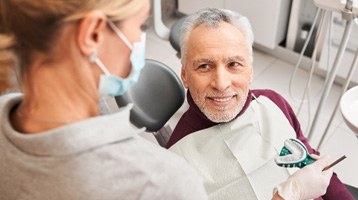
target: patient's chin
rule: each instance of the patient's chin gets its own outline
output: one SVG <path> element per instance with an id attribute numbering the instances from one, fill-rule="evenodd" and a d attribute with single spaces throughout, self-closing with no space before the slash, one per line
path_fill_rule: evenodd
<path id="1" fill-rule="evenodd" d="M 214 111 L 202 110 L 202 111 L 207 118 L 211 121 L 217 123 L 223 123 L 232 121 L 236 116 L 239 112 L 240 111 Z"/>

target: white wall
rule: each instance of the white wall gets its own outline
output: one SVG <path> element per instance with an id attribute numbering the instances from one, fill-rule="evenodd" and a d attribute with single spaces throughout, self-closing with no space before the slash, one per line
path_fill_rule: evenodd
<path id="1" fill-rule="evenodd" d="M 255 42 L 261 45 L 271 49 L 275 48 L 280 42 L 286 38 L 287 26 L 289 17 L 290 7 L 291 0 L 272 0 L 268 1 L 264 0 L 178 0 L 178 10 L 184 14 L 188 14 L 192 13 L 201 8 L 206 7 L 226 8 L 231 10 L 236 11 L 245 16 L 250 20 L 254 33 L 255 38 Z"/>

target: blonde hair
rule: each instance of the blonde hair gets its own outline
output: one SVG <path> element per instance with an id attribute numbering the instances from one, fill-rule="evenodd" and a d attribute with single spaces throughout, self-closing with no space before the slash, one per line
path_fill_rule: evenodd
<path id="1" fill-rule="evenodd" d="M 12 51 L 8 48 L 12 45 L 13 41 L 13 37 L 10 36 L 0 35 L 0 47 L 2 47 L 2 49 L 0 49 L 0 94 L 7 91 L 14 89 L 16 85 L 15 82 L 14 77 L 12 73 L 13 72 L 12 67 L 16 61 L 14 60 Z"/>
<path id="2" fill-rule="evenodd" d="M 19 65 L 21 75 L 26 70 L 26 66 L 31 60 L 31 54 L 34 52 L 48 52 L 54 39 L 59 31 L 62 24 L 71 21 L 75 21 L 81 19 L 88 13 L 94 10 L 101 10 L 111 21 L 120 21 L 140 11 L 145 2 L 142 0 L 38 0 L 34 1 L 14 0 L 0 0 L 0 82 L 3 76 L 7 76 L 4 69 L 16 63 L 20 64 Z"/>

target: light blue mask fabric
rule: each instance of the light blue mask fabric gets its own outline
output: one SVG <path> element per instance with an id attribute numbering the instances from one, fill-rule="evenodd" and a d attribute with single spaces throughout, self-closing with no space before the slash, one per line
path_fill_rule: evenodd
<path id="1" fill-rule="evenodd" d="M 111 74 L 100 60 L 96 55 L 91 55 L 91 61 L 97 64 L 104 73 L 104 74 L 100 76 L 99 85 L 99 91 L 100 95 L 117 96 L 123 95 L 128 89 L 138 81 L 141 71 L 145 65 L 145 44 L 146 34 L 144 33 L 141 34 L 141 40 L 131 45 L 128 39 L 124 35 L 112 22 L 108 22 L 110 26 L 115 32 L 124 42 L 131 50 L 130 60 L 132 68 L 130 73 L 128 77 L 123 79 L 117 76 Z"/>

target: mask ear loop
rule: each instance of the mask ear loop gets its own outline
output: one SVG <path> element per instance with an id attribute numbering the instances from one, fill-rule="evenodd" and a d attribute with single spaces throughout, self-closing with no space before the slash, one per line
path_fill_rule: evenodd
<path id="1" fill-rule="evenodd" d="M 100 60 L 97 55 L 96 53 L 92 53 L 89 58 L 89 60 L 91 63 L 95 63 L 103 72 L 105 75 L 109 76 L 110 74 L 110 73 L 104 65 Z"/>
<path id="2" fill-rule="evenodd" d="M 121 40 L 127 45 L 130 50 L 132 50 L 132 45 L 131 43 L 127 38 L 114 24 L 114 23 L 108 20 L 108 22 L 107 22 L 109 25 Z"/>

